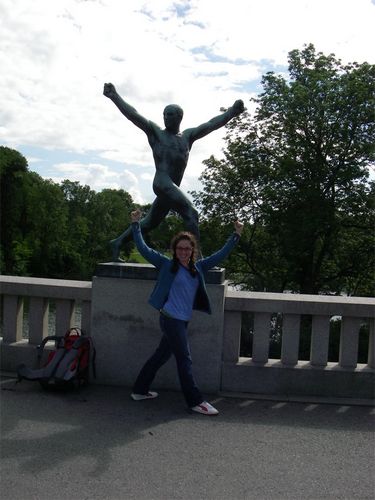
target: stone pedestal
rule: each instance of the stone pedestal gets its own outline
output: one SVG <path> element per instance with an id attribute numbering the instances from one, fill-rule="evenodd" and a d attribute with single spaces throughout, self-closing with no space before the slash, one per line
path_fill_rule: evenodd
<path id="1" fill-rule="evenodd" d="M 148 304 L 148 299 L 155 284 L 156 272 L 155 268 L 148 264 L 108 263 L 98 265 L 92 286 L 92 335 L 97 351 L 97 382 L 103 384 L 120 385 L 131 387 L 141 367 L 157 346 L 161 337 L 159 325 L 159 312 Z M 204 393 L 217 393 L 220 388 L 220 382 L 223 330 L 225 288 L 224 269 L 210 271 L 206 281 L 213 314 L 211 315 L 195 311 L 189 326 L 189 336 L 193 361 L 194 374 L 198 385 Z M 179 385 L 175 361 L 173 356 L 158 373 L 152 388 L 178 389 Z"/>

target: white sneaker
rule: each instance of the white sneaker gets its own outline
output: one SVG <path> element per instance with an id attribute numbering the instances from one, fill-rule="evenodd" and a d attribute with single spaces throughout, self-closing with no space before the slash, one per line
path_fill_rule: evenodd
<path id="1" fill-rule="evenodd" d="M 220 412 L 209 403 L 205 401 L 200 404 L 191 408 L 192 411 L 202 414 L 209 415 L 209 416 L 216 415 Z"/>
<path id="2" fill-rule="evenodd" d="M 157 394 L 159 393 L 150 391 L 146 394 L 139 394 L 133 393 L 131 394 L 131 398 L 136 401 L 137 401 L 156 398 L 159 395 Z"/>

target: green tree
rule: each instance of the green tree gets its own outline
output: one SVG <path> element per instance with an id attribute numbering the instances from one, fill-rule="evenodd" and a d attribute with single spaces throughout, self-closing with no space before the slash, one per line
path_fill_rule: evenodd
<path id="1" fill-rule="evenodd" d="M 90 253 L 89 260 L 91 268 L 87 271 L 92 274 L 98 262 L 108 261 L 111 256 L 111 252 L 109 246 L 109 241 L 115 238 L 125 230 L 130 224 L 130 213 L 135 207 L 131 195 L 123 190 L 105 189 L 100 192 L 96 193 L 90 204 L 88 217 L 89 223 L 89 233 L 87 243 Z M 130 254 L 131 244 L 127 244 L 123 249 L 121 254 L 123 258 L 127 258 Z"/>
<path id="2" fill-rule="evenodd" d="M 270 71 L 262 79 L 263 91 L 255 100 L 256 110 L 253 116 L 243 115 L 228 125 L 227 144 L 224 160 L 219 161 L 212 157 L 205 162 L 206 167 L 201 177 L 203 192 L 194 194 L 195 200 L 206 219 L 227 220 L 234 217 L 234 212 L 249 223 L 232 266 L 240 271 L 240 281 L 249 289 L 276 291 L 290 290 L 303 293 L 333 292 L 366 295 L 373 295 L 374 241 L 374 208 L 373 203 L 374 183 L 369 181 L 369 168 L 374 162 L 374 113 L 375 65 L 353 63 L 344 66 L 333 54 L 327 56 L 316 52 L 313 45 L 289 52 L 289 79 Z"/>
<path id="3" fill-rule="evenodd" d="M 34 172 L 29 172 L 25 180 L 25 197 L 24 211 L 25 215 L 22 226 L 23 240 L 30 250 L 30 254 L 27 269 L 18 274 L 56 278 L 65 278 L 64 264 L 68 247 L 68 235 L 69 213 L 60 186 L 50 180 L 46 180 Z"/>
<path id="4" fill-rule="evenodd" d="M 66 245 L 67 214 L 61 189 L 51 181 L 42 179 L 38 174 L 29 171 L 26 159 L 18 152 L 6 147 L 0 147 L 1 214 L 1 245 L 2 251 L 1 272 L 5 274 L 18 275 L 48 276 L 53 277 L 59 275 Z"/>
<path id="5" fill-rule="evenodd" d="M 0 147 L 1 214 L 1 272 L 5 274 L 70 279 L 91 279 L 98 262 L 107 261 L 110 257 L 109 240 L 119 235 L 130 223 L 130 212 L 134 207 L 131 196 L 123 190 L 115 190 L 107 189 L 97 193 L 77 182 L 65 180 L 59 185 L 28 170 L 27 161 L 20 153 L 9 148 Z M 129 256 L 131 245 L 124 249 L 124 257 Z"/>
<path id="6" fill-rule="evenodd" d="M 91 279 L 96 267 L 99 262 L 108 261 L 110 254 L 109 241 L 117 236 L 130 224 L 130 212 L 134 207 L 131 195 L 123 190 L 106 189 L 97 193 L 88 186 L 83 186 L 77 181 L 64 180 L 61 184 L 61 188 L 64 195 L 66 205 L 68 209 L 69 225 L 68 234 L 66 238 L 66 250 L 63 269 L 65 278 L 74 279 Z M 129 255 L 131 246 L 129 244 L 123 251 L 123 258 Z"/>
<path id="7" fill-rule="evenodd" d="M 86 185 L 82 186 L 78 181 L 63 180 L 59 186 L 63 194 L 65 206 L 68 212 L 68 232 L 66 236 L 64 258 L 60 272 L 62 272 L 67 279 L 85 279 L 87 275 L 87 268 L 90 267 L 89 261 L 90 249 L 88 242 L 90 231 L 90 219 L 89 221 L 90 205 L 96 193 Z"/>
<path id="8" fill-rule="evenodd" d="M 15 266 L 17 259 L 24 260 L 27 256 L 28 252 L 21 243 L 22 235 L 20 228 L 20 223 L 23 216 L 23 201 L 24 191 L 23 189 L 24 177 L 28 167 L 26 159 L 18 152 L 8 147 L 0 146 L 0 179 L 1 209 L 0 230 L 1 258 L 1 272 L 7 274 Z"/>

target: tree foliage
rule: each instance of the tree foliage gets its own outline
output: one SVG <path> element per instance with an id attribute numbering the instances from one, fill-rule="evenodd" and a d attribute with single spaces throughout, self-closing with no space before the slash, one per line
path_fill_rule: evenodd
<path id="1" fill-rule="evenodd" d="M 345 293 L 357 295 L 373 295 L 374 243 L 374 182 L 369 181 L 369 168 L 374 166 L 374 114 L 375 66 L 355 63 L 344 65 L 332 54 L 328 56 L 316 52 L 312 44 L 289 53 L 289 78 L 270 72 L 262 78 L 263 91 L 255 100 L 256 110 L 253 116 L 248 113 L 232 121 L 227 127 L 225 159 L 219 161 L 213 157 L 205 161 L 206 167 L 201 177 L 203 191 L 193 195 L 206 221 L 234 219 L 235 213 L 249 222 L 237 254 L 230 267 L 237 282 L 250 289 L 276 291 L 290 290 L 303 293 Z M 212 230 L 215 236 L 219 229 L 215 224 Z"/>
<path id="2" fill-rule="evenodd" d="M 108 243 L 128 226 L 130 222 L 129 214 L 134 206 L 131 196 L 126 191 L 106 189 L 98 193 L 93 191 L 87 186 L 82 186 L 77 182 L 66 180 L 59 184 L 44 179 L 37 174 L 28 170 L 27 161 L 18 151 L 1 146 L 0 151 L 1 216 L 1 273 L 5 274 L 70 279 L 91 279 L 98 262 L 108 261 L 111 255 Z M 128 256 L 130 247 L 123 252 Z"/>
<path id="3" fill-rule="evenodd" d="M 20 245 L 20 241 L 22 237 L 22 232 L 20 224 L 22 218 L 23 194 L 23 188 L 19 189 L 23 184 L 24 174 L 27 170 L 27 163 L 25 158 L 19 153 L 11 149 L 0 146 L 0 186 L 1 200 L 0 239 L 1 243 L 12 240 L 14 241 L 13 245 L 2 248 L 1 257 L 1 263 L 2 267 L 9 267 L 15 264 L 13 253 L 12 246 L 16 247 Z M 22 254 L 22 249 L 19 249 L 19 253 Z"/>

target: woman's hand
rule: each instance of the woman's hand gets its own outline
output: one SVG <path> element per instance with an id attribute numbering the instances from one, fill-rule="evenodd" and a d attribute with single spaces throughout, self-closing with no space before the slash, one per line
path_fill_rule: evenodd
<path id="1" fill-rule="evenodd" d="M 139 221 L 141 218 L 142 213 L 140 209 L 134 210 L 136 211 L 131 212 L 131 221 L 132 223 L 136 222 L 140 222 Z"/>
<path id="2" fill-rule="evenodd" d="M 243 230 L 244 224 L 238 220 L 234 222 L 235 231 L 240 237 Z"/>

